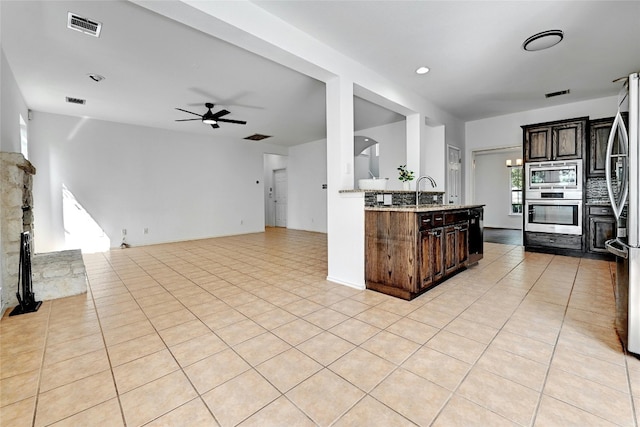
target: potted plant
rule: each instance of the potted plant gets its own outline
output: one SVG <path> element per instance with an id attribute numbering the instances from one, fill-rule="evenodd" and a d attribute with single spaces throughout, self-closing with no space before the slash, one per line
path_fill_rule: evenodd
<path id="1" fill-rule="evenodd" d="M 414 178 L 414 172 L 407 169 L 406 165 L 400 165 L 397 169 L 399 172 L 399 177 L 398 179 L 403 182 L 403 189 L 408 191 L 409 189 L 410 191 L 410 183 Z"/>

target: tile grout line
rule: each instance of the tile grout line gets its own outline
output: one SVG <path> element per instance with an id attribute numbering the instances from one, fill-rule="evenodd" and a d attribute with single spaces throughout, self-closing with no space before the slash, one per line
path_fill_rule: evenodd
<path id="1" fill-rule="evenodd" d="M 581 262 L 581 259 L 577 267 L 571 286 L 571 289 L 567 298 L 566 305 L 565 305 L 561 324 L 553 346 L 552 353 L 548 363 L 541 389 L 538 398 L 533 416 L 531 420 L 531 426 L 535 425 L 542 400 L 546 393 L 544 393 L 553 362 L 557 347 L 563 328 L 569 306 L 574 289 Z"/>
<path id="2" fill-rule="evenodd" d="M 45 334 L 45 337 L 43 345 L 43 349 L 40 366 L 38 377 L 38 383 L 36 389 L 32 421 L 32 427 L 35 427 L 38 406 L 40 395 L 40 391 L 42 384 L 42 378 L 44 370 L 44 364 L 46 356 L 47 347 L 47 343 L 49 338 L 49 326 L 51 318 L 51 311 L 53 307 L 53 303 L 52 302 L 47 315 Z"/>
<path id="3" fill-rule="evenodd" d="M 175 356 L 166 342 L 162 337 L 159 332 L 157 328 L 150 319 L 144 309 L 139 303 L 136 297 L 132 294 L 127 285 L 123 281 L 123 285 L 128 288 L 127 289 L 145 317 L 156 333 L 173 359 L 177 366 L 189 383 L 211 415 L 216 422 L 220 424 L 215 416 L 204 400 L 191 380 L 175 357 Z M 196 286 L 200 287 L 199 285 L 187 278 L 185 276 L 178 272 L 167 264 L 163 262 L 162 264 L 179 274 L 183 278 L 187 280 Z M 145 424 L 153 421 L 171 412 L 178 407 L 170 409 L 172 410 L 163 413 L 151 420 L 148 420 Z M 128 256 L 127 257 L 147 274 L 148 274 L 146 270 L 135 260 Z M 199 319 L 195 314 L 184 305 L 181 300 L 175 299 L 188 311 Z M 170 294 L 175 298 L 171 292 L 165 286 L 158 282 L 154 279 L 163 289 Z M 125 426 L 127 425 L 122 406 L 120 402 L 120 395 L 118 392 L 118 398 L 121 408 L 123 418 L 125 421 Z M 155 381 L 165 377 L 176 371 L 173 371 L 156 379 L 152 381 Z M 140 385 L 127 392 L 134 390 L 152 382 L 151 380 L 150 382 Z M 117 271 L 109 261 L 114 273 L 120 277 Z M 192 399 L 178 406 L 179 407 L 183 406 L 195 399 Z M 112 375 L 115 384 L 115 375 L 112 367 Z M 148 356 L 146 355 L 134 360 L 138 360 Z M 151 256 L 157 260 L 157 258 L 152 255 Z M 130 363 L 131 361 L 122 364 Z M 215 334 L 212 330 L 211 332 Z M 154 352 L 153 354 L 158 353 Z"/>
<path id="4" fill-rule="evenodd" d="M 540 275 L 536 281 L 532 284 L 527 293 L 523 295 L 519 304 L 513 310 L 509 316 L 498 330 L 489 343 L 487 343 L 484 349 L 481 353 L 475 360 L 468 370 L 451 392 L 450 396 L 444 403 L 430 424 L 433 425 L 441 415 L 443 410 L 448 404 L 453 396 L 456 395 L 459 389 L 470 374 L 478 362 L 483 356 L 500 332 L 511 318 L 513 314 L 520 306 L 526 297 L 542 275 L 544 273 L 540 273 Z M 523 252 L 522 258 L 517 264 L 504 274 L 501 279 L 497 281 L 483 293 L 483 297 L 492 289 L 499 284 L 500 281 L 525 261 L 525 255 Z M 496 412 L 492 409 L 486 407 L 480 403 L 472 400 L 462 395 L 461 397 L 491 412 L 504 419 L 517 424 L 518 423 L 503 415 Z M 494 373 L 496 375 L 507 380 L 513 381 L 509 379 Z M 551 262 L 553 258 L 547 263 L 545 270 Z M 517 248 L 515 248 L 507 252 L 508 253 Z M 454 320 L 460 316 L 458 315 Z M 481 298 L 480 296 L 476 301 Z M 507 254 L 502 254 L 503 256 Z"/>

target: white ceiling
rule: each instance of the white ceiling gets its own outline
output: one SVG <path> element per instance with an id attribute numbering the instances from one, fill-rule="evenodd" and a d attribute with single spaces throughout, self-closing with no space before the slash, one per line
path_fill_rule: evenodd
<path id="1" fill-rule="evenodd" d="M 325 138 L 325 84 L 126 1 L 1 1 L 1 28 L 2 46 L 29 109 L 203 134 L 241 138 L 256 133 L 274 135 L 265 141 L 288 146 Z M 497 2 L 365 1 L 256 1 L 258 5 L 399 84 L 420 94 L 442 108 L 464 120 L 469 120 L 616 94 L 621 86 L 611 80 L 640 69 L 640 1 Z M 205 102 L 213 102 L 232 112 L 224 118 L 248 121 L 247 125 L 223 124 L 217 131 L 196 121 L 174 122 L 190 115 L 174 110 L 178 107 L 203 114 Z M 355 108 L 356 130 L 399 120 L 403 117 L 358 98 Z M 524 52 L 520 45 L 525 38 L 540 31 L 557 28 L 565 31 L 565 40 L 553 49 L 537 52 Z M 105 24 L 99 39 L 65 28 L 68 10 Z M 64 103 L 65 96 L 88 99 L 85 107 Z M 569 96 L 545 99 L 543 93 L 571 89 Z M 415 74 L 414 69 L 425 64 L 433 70 L 423 77 Z M 86 76 L 91 72 L 106 76 L 106 80 L 96 84 Z"/>
<path id="2" fill-rule="evenodd" d="M 333 1 L 288 1 L 252 0 L 259 6 L 394 81 L 400 83 L 465 121 L 617 94 L 621 86 L 612 80 L 640 70 L 640 1 Z M 530 36 L 552 28 L 564 31 L 565 37 L 559 45 L 544 51 L 525 52 L 520 45 Z M 546 100 L 544 94 L 570 88 L 570 95 Z M 422 77 L 413 72 L 421 65 L 430 67 L 431 71 Z"/>

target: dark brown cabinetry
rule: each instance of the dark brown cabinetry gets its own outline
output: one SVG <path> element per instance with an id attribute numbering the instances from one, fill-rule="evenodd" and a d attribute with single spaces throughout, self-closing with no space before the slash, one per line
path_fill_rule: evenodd
<path id="1" fill-rule="evenodd" d="M 614 121 L 614 117 L 606 118 L 589 121 L 589 136 L 587 177 L 605 177 L 605 163 L 608 140 L 611 129 Z M 622 117 L 626 124 L 628 118 L 628 114 L 623 112 Z M 617 133 L 615 137 L 617 143 Z"/>
<path id="2" fill-rule="evenodd" d="M 450 225 L 444 228 L 445 244 L 445 274 L 450 274 L 462 267 L 466 266 L 469 254 L 468 245 L 468 239 L 469 235 L 468 230 L 468 223 L 459 223 L 455 225 Z"/>
<path id="3" fill-rule="evenodd" d="M 578 159 L 583 157 L 585 134 L 587 127 L 587 118 L 576 119 L 523 126 L 524 140 L 524 154 L 526 162 Z"/>
<path id="4" fill-rule="evenodd" d="M 611 207 L 609 206 L 588 206 L 588 222 L 589 226 L 588 235 L 588 246 L 587 250 L 591 253 L 608 253 L 608 252 L 605 246 L 605 242 L 616 237 L 616 220 Z"/>
<path id="5" fill-rule="evenodd" d="M 375 290 L 406 299 L 411 299 L 468 265 L 469 257 L 469 226 L 470 210 L 460 210 L 419 212 L 412 212 L 392 210 L 365 211 L 365 277 L 367 288 Z M 473 242 L 473 247 L 478 248 L 475 261 L 482 259 L 482 242 Z"/>
<path id="6" fill-rule="evenodd" d="M 419 290 L 427 288 L 432 284 L 441 280 L 444 276 L 444 248 L 443 229 L 441 227 L 434 229 L 420 231 L 420 237 L 421 246 L 419 251 L 420 257 L 420 283 Z"/>
<path id="7" fill-rule="evenodd" d="M 595 120 L 590 122 L 590 131 L 588 160 L 589 159 L 587 172 L 589 177 L 605 176 L 605 166 L 606 152 L 609 135 L 614 119 L 615 118 L 609 118 L 605 119 Z"/>

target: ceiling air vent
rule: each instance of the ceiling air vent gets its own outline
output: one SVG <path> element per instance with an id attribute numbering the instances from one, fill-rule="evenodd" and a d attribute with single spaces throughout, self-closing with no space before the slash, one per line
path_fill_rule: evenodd
<path id="1" fill-rule="evenodd" d="M 70 12 L 68 14 L 68 19 L 67 28 L 78 31 L 95 37 L 99 37 L 101 31 L 102 23 L 95 21 L 89 19 Z"/>
<path id="2" fill-rule="evenodd" d="M 66 97 L 66 102 L 70 103 L 75 104 L 85 105 L 87 100 L 78 98 L 70 97 Z"/>
<path id="3" fill-rule="evenodd" d="M 243 138 L 247 140 L 258 141 L 271 137 L 272 136 L 260 134 L 253 134 L 253 135 Z"/>
<path id="4" fill-rule="evenodd" d="M 563 95 L 571 93 L 569 89 L 566 89 L 568 90 L 564 90 L 550 93 L 545 94 L 545 98 L 549 98 Z"/>

